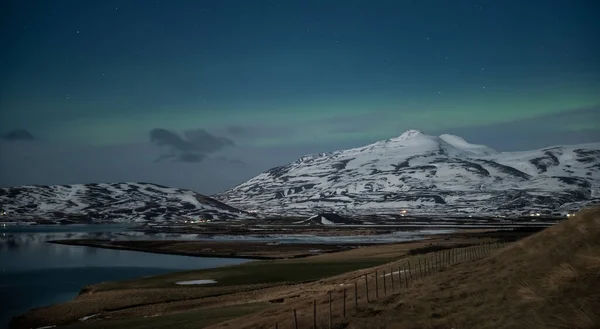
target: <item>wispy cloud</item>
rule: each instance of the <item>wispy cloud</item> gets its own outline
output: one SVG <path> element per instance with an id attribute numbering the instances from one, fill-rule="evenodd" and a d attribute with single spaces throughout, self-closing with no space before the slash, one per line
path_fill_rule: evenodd
<path id="1" fill-rule="evenodd" d="M 16 129 L 14 130 L 7 132 L 9 133 L 3 134 L 0 138 L 3 140 L 12 142 L 17 141 L 31 141 L 35 140 L 35 138 L 29 131 L 22 129 Z"/>
<path id="2" fill-rule="evenodd" d="M 213 135 L 203 129 L 190 130 L 183 133 L 183 137 L 176 133 L 166 129 L 160 128 L 156 128 L 151 130 L 149 134 L 151 142 L 160 147 L 166 148 L 168 153 L 160 156 L 155 162 L 159 162 L 168 159 L 178 162 L 199 163 L 208 157 L 208 154 L 216 152 L 226 147 L 235 146 L 235 143 L 230 139 Z"/>

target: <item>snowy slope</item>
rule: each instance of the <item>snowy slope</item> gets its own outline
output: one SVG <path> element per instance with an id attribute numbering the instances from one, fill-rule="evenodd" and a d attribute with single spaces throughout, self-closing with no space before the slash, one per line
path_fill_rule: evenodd
<path id="1" fill-rule="evenodd" d="M 180 219 L 226 219 L 249 218 L 248 214 L 210 198 L 192 191 L 165 187 L 147 183 L 117 183 L 113 184 L 88 184 L 41 186 L 27 186 L 4 188 L 0 188 L 0 207 L 7 212 L 6 219 L 29 220 L 41 219 L 54 221 L 65 220 L 71 220 L 81 222 L 122 222 L 145 221 L 168 221 Z"/>
<path id="2" fill-rule="evenodd" d="M 600 143 L 554 147 L 524 152 L 501 153 L 482 145 L 471 144 L 459 137 L 450 135 L 430 136 L 411 129 L 400 136 L 361 147 L 329 153 L 305 156 L 295 162 L 271 169 L 215 197 L 228 204 L 242 209 L 284 214 L 313 214 L 317 212 L 360 213 L 393 212 L 407 208 L 411 213 L 432 214 L 499 214 L 518 215 L 540 210 L 563 213 L 600 201 Z"/>

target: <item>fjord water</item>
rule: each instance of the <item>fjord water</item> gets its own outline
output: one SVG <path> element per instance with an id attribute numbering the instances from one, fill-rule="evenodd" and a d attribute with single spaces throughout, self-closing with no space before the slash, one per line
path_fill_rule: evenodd
<path id="1" fill-rule="evenodd" d="M 106 281 L 119 280 L 183 270 L 208 268 L 243 263 L 249 260 L 236 259 L 193 257 L 154 254 L 130 251 L 103 249 L 79 246 L 70 246 L 46 243 L 51 240 L 74 238 L 111 238 L 127 234 L 126 227 L 117 225 L 78 225 L 76 226 L 14 226 L 0 227 L 0 328 L 7 327 L 12 317 L 23 313 L 30 309 L 66 301 L 74 298 L 85 285 Z M 148 239 L 153 237 L 142 237 Z"/>

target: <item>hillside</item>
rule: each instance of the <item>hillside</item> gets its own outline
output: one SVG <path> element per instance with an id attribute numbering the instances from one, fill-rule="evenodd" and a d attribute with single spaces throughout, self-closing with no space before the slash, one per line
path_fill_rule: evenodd
<path id="1" fill-rule="evenodd" d="M 387 328 L 391 329 L 420 328 L 570 328 L 591 329 L 600 327 L 600 218 L 600 209 L 585 211 L 569 220 L 512 244 L 476 262 L 457 265 L 429 278 L 402 294 L 371 305 L 351 319 L 347 328 Z"/>
<path id="2" fill-rule="evenodd" d="M 345 214 L 380 213 L 408 210 L 409 214 L 498 215 L 517 216 L 535 213 L 562 215 L 600 201 L 600 143 L 554 147 L 522 152 L 498 152 L 488 147 L 469 143 L 459 137 L 450 135 L 430 136 L 411 129 L 398 137 L 373 143 L 362 147 L 328 153 L 305 156 L 292 163 L 271 169 L 215 197 L 225 203 L 245 210 L 279 214 L 313 214 L 317 212 L 336 212 Z"/>
<path id="3" fill-rule="evenodd" d="M 30 221 L 65 221 L 86 223 L 91 222 L 144 222 L 148 221 L 157 222 L 179 220 L 216 219 L 229 219 L 252 218 L 249 214 L 224 204 L 218 201 L 192 191 L 167 187 L 146 183 L 116 183 L 114 184 L 86 184 L 43 186 L 27 186 L 4 188 L 0 188 L 0 205 L 7 214 L 1 218 L 5 220 Z"/>

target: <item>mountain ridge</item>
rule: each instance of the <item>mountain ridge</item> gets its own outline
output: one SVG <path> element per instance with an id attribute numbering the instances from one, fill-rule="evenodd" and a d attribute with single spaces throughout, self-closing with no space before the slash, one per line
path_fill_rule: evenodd
<path id="1" fill-rule="evenodd" d="M 167 222 L 191 220 L 222 220 L 252 218 L 249 214 L 209 197 L 190 190 L 168 187 L 156 184 L 139 182 L 123 182 L 121 183 L 99 183 L 60 185 L 30 185 L 0 188 L 0 202 L 2 209 L 6 214 L 5 218 L 12 220 L 24 221 L 63 222 L 81 222 L 85 223 L 104 222 Z"/>
<path id="2" fill-rule="evenodd" d="M 226 203 L 243 209 L 276 214 L 313 214 L 317 212 L 337 212 L 350 214 L 407 209 L 424 214 L 447 214 L 453 212 L 484 215 L 522 215 L 531 211 L 538 211 L 567 213 L 588 204 L 600 201 L 600 143 L 553 146 L 530 151 L 499 152 L 484 145 L 472 144 L 458 136 L 451 135 L 429 136 L 417 130 L 410 130 L 399 136 L 350 149 L 304 156 L 288 164 L 272 168 L 214 197 Z"/>

